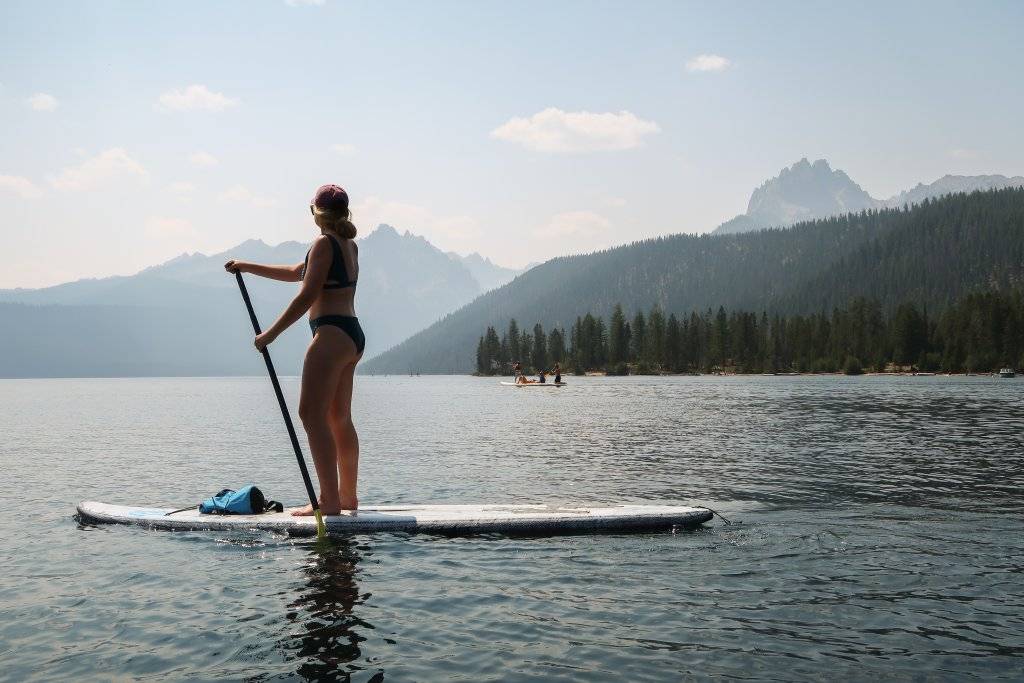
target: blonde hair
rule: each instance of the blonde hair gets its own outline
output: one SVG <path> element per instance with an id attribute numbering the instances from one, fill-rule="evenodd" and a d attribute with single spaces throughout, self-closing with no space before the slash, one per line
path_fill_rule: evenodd
<path id="1" fill-rule="evenodd" d="M 322 209 L 313 205 L 311 207 L 315 222 L 320 228 L 334 232 L 343 238 L 348 239 L 356 238 L 357 228 L 351 221 L 351 212 L 347 209 L 343 211 L 327 209 Z"/>

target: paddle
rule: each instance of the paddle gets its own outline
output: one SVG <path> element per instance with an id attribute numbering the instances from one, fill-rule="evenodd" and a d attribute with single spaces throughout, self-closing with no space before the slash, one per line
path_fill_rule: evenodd
<path id="1" fill-rule="evenodd" d="M 325 538 L 326 531 L 316 495 L 309 475 L 288 409 L 268 350 L 264 346 L 262 353 L 287 429 L 314 514 L 317 524 L 317 538 Z M 253 327 L 256 334 L 261 334 L 261 329 L 240 271 L 235 271 L 235 275 Z"/>

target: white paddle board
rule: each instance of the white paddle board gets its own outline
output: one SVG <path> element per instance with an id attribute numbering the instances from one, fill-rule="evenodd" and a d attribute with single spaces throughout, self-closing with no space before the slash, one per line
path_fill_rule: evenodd
<path id="1" fill-rule="evenodd" d="M 598 507 L 543 505 L 412 505 L 374 506 L 323 518 L 328 531 L 335 533 L 361 533 L 373 531 L 447 533 L 504 532 L 509 533 L 561 533 L 643 531 L 697 526 L 711 519 L 713 513 L 705 508 L 652 505 L 621 505 Z M 241 529 L 269 530 L 300 536 L 316 535 L 316 523 L 314 517 L 293 517 L 288 512 L 257 515 L 220 515 L 200 514 L 196 508 L 176 513 L 170 508 L 137 507 L 87 501 L 77 506 L 81 522 L 126 524 L 156 529 L 205 530 Z"/>
<path id="2" fill-rule="evenodd" d="M 499 384 L 506 386 L 513 386 L 523 388 L 536 388 L 559 387 L 565 386 L 568 384 L 564 382 L 557 383 L 553 382 L 538 383 L 540 382 L 520 383 L 503 381 Z"/>

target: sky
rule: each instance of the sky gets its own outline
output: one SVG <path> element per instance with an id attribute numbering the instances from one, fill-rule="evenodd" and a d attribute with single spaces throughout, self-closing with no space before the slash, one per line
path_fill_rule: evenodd
<path id="1" fill-rule="evenodd" d="M 0 288 L 46 286 L 75 279 L 132 273 L 185 252 L 218 253 L 246 239 L 310 241 L 316 232 L 307 207 L 316 186 L 333 182 L 347 188 L 362 236 L 383 221 L 425 237 L 441 249 L 477 253 L 513 267 L 663 234 L 704 232 L 744 211 L 752 189 L 802 157 L 826 159 L 879 199 L 952 173 L 1024 175 L 1024 53 L 1019 44 L 1024 2 L 691 3 L 687 2 L 367 2 L 288 0 L 138 2 L 7 0 L 0 5 Z"/>

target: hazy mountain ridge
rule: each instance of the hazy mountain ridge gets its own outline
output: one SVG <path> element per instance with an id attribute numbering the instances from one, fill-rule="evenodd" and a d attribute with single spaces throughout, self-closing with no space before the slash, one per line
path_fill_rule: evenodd
<path id="1" fill-rule="evenodd" d="M 898 208 L 903 206 L 916 204 L 926 199 L 938 197 L 948 194 L 966 192 L 1002 189 L 1009 187 L 1024 187 L 1024 176 L 1007 177 L 1002 175 L 963 176 L 948 174 L 930 184 L 919 184 L 883 202 L 885 206 Z"/>
<path id="2" fill-rule="evenodd" d="M 510 281 L 533 265 L 521 270 L 503 267 L 493 263 L 490 259 L 482 256 L 478 253 L 474 252 L 465 256 L 460 255 L 454 252 L 447 252 L 449 257 L 463 264 L 470 272 L 479 284 L 482 293 L 503 285 Z"/>
<path id="3" fill-rule="evenodd" d="M 844 172 L 838 169 L 832 169 L 826 160 L 820 159 L 812 163 L 803 158 L 764 183 L 753 191 L 746 212 L 727 221 L 714 230 L 713 234 L 732 234 L 774 227 L 784 227 L 803 221 L 880 208 L 897 208 L 954 193 L 999 189 L 1024 186 L 1024 176 L 1008 177 L 1000 175 L 968 176 L 947 175 L 929 184 L 921 183 L 886 200 L 874 199 Z"/>
<path id="4" fill-rule="evenodd" d="M 177 339 L 179 352 L 152 365 L 154 374 L 226 374 L 259 372 L 247 359 L 252 336 L 235 280 L 222 269 L 229 257 L 271 264 L 294 264 L 302 261 L 309 245 L 292 241 L 272 246 L 253 238 L 223 252 L 214 254 L 186 253 L 131 276 L 85 279 L 45 288 L 0 290 L 0 313 L 0 324 L 9 337 L 1 346 L 12 353 L 0 359 L 0 376 L 23 375 L 28 366 L 45 375 L 103 375 L 138 374 L 152 347 L 170 352 L 163 339 Z M 367 337 L 367 357 L 388 348 L 475 298 L 483 289 L 467 266 L 430 244 L 426 239 L 383 225 L 359 241 L 360 272 L 356 303 Z M 247 284 L 264 327 L 280 313 L 297 291 L 296 285 L 247 276 Z M 301 320 L 275 343 L 281 372 L 297 373 L 310 331 Z M 13 351 L 28 348 L 41 336 L 56 337 L 43 345 L 35 360 Z M 76 344 L 61 345 L 59 327 L 74 319 Z M 179 333 L 168 330 L 166 321 L 172 320 L 191 332 Z M 135 344 L 123 348 L 110 339 L 135 339 Z M 110 348 L 122 348 L 117 354 L 106 353 Z"/>
<path id="5" fill-rule="evenodd" d="M 667 313 L 718 308 L 812 314 L 846 304 L 853 296 L 875 296 L 887 307 L 910 300 L 934 310 L 978 287 L 1007 287 L 1024 282 L 1024 189 L 952 195 L 907 209 L 882 209 L 801 223 L 787 229 L 773 229 L 734 235 L 676 235 L 648 240 L 597 253 L 555 259 L 533 269 L 503 287 L 486 294 L 363 366 L 363 372 L 470 372 L 478 339 L 489 324 L 503 330 L 511 317 L 527 328 L 538 322 L 568 330 L 576 316 L 586 312 L 607 316 L 617 302 L 630 313 L 657 305 Z"/>

